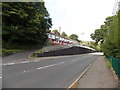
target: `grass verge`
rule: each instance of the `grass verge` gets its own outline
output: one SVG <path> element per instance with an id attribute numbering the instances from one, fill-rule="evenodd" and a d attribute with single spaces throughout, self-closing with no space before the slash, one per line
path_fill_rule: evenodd
<path id="1" fill-rule="evenodd" d="M 18 52 L 23 50 L 11 49 L 2 49 L 2 56 L 5 56 L 13 54 L 17 52 Z"/>
<path id="2" fill-rule="evenodd" d="M 112 67 L 112 66 L 111 62 L 107 59 L 106 60 L 106 65 L 110 70 Z"/>

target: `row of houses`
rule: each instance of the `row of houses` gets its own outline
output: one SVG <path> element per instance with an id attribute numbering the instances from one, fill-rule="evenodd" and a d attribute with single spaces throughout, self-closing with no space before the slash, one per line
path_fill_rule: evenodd
<path id="1" fill-rule="evenodd" d="M 56 35 L 55 33 L 50 33 L 48 34 L 49 42 L 53 45 L 64 45 L 73 46 L 81 44 L 80 43 L 76 41 L 69 38 L 64 37 L 60 35 Z"/>

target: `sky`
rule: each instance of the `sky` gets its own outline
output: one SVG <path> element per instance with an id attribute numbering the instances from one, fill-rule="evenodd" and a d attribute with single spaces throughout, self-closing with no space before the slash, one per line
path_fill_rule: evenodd
<path id="1" fill-rule="evenodd" d="M 45 5 L 49 13 L 51 18 L 52 18 L 52 25 L 53 23 L 51 30 L 57 29 L 58 31 L 60 26 L 61 28 L 60 32 L 62 33 L 64 31 L 68 36 L 72 34 L 76 34 L 78 35 L 80 40 L 87 41 L 91 41 L 90 34 L 94 32 L 96 30 L 94 29 L 99 29 L 102 24 L 104 24 L 105 18 L 109 16 L 112 16 L 112 13 L 115 2 L 115 0 L 43 0 L 45 1 Z"/>

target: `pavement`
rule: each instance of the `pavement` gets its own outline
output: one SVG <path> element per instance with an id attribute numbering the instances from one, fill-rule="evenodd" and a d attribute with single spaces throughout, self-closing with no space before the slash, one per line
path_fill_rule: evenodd
<path id="1" fill-rule="evenodd" d="M 117 81 L 114 76 L 111 70 L 106 66 L 106 62 L 105 61 L 104 56 L 98 56 L 100 57 L 96 59 L 98 60 L 95 60 L 93 64 L 83 76 L 78 82 L 80 84 L 76 87 L 79 88 L 118 88 L 118 84 Z"/>
<path id="2" fill-rule="evenodd" d="M 2 81 L 3 79 L 2 87 L 5 88 L 68 88 L 85 69 L 95 60 L 99 57 L 99 55 L 93 54 L 81 54 L 79 55 L 75 55 L 65 56 L 57 58 L 44 59 L 27 61 L 23 61 L 16 63 L 9 64 L 11 63 L 3 64 L 2 67 L 2 76 L 3 74 Z"/>

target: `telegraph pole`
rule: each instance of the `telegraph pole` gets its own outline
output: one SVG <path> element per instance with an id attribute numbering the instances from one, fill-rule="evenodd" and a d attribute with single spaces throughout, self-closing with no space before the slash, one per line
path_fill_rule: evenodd
<path id="1" fill-rule="evenodd" d="M 59 27 L 59 33 L 61 36 L 60 31 L 61 33 L 61 27 Z M 59 45 L 60 43 L 60 36 L 59 38 Z"/>
<path id="2" fill-rule="evenodd" d="M 61 27 L 59 27 L 59 34 L 61 31 Z"/>

